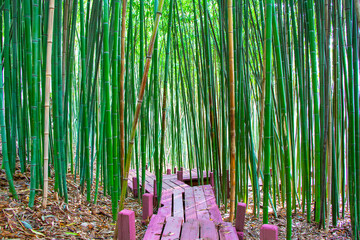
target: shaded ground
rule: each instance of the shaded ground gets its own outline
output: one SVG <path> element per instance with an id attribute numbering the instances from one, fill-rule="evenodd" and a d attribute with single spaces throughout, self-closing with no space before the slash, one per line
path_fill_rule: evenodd
<path id="1" fill-rule="evenodd" d="M 18 201 L 13 200 L 9 195 L 8 186 L 4 170 L 0 169 L 0 238 L 10 238 L 33 239 L 37 238 L 52 239 L 108 239 L 112 238 L 115 225 L 112 221 L 111 210 L 111 203 L 110 198 L 104 197 L 102 189 L 100 189 L 97 204 L 86 202 L 86 195 L 80 194 L 78 183 L 74 183 L 73 176 L 68 175 L 68 185 L 69 205 L 65 204 L 62 199 L 56 200 L 54 193 L 49 194 L 48 205 L 45 210 L 42 206 L 42 198 L 40 193 L 36 195 L 34 209 L 29 209 L 28 203 L 30 176 L 29 172 L 22 174 L 16 170 L 15 179 L 15 185 L 19 197 Z M 145 228 L 141 223 L 142 208 L 135 199 L 128 197 L 125 204 L 126 208 L 134 210 L 136 215 L 137 235 L 142 237 Z M 53 183 L 52 178 L 49 182 L 49 189 L 53 190 Z"/>
<path id="2" fill-rule="evenodd" d="M 15 184 L 19 197 L 18 201 L 13 200 L 9 195 L 7 183 L 4 170 L 0 169 L 0 238 L 10 238 L 33 239 L 37 238 L 52 239 L 108 239 L 112 238 L 115 225 L 112 221 L 111 212 L 111 202 L 109 197 L 104 197 L 102 189 L 100 188 L 97 204 L 90 203 L 86 201 L 86 195 L 81 195 L 79 189 L 78 182 L 74 184 L 73 176 L 68 175 L 68 184 L 69 204 L 65 205 L 62 199 L 57 200 L 54 193 L 49 194 L 49 203 L 46 209 L 43 209 L 41 203 L 42 199 L 40 193 L 36 196 L 34 209 L 29 209 L 28 204 L 30 176 L 29 172 L 21 174 L 18 170 L 15 175 Z M 351 239 L 351 232 L 350 219 L 348 213 L 345 214 L 345 219 L 339 219 L 338 227 L 334 228 L 330 227 L 329 233 L 324 230 L 319 230 L 315 223 L 307 223 L 305 216 L 298 210 L 297 214 L 293 214 L 293 239 Z M 254 217 L 251 213 L 252 200 L 250 198 L 250 207 L 247 213 L 246 218 L 245 235 L 246 239 L 259 239 L 259 230 L 262 224 L 262 219 Z M 142 208 L 138 201 L 130 196 L 126 200 L 125 208 L 134 210 L 136 216 L 137 239 L 141 239 L 146 230 L 146 226 L 141 224 L 141 220 Z M 286 232 L 286 214 L 285 209 L 278 208 L 278 218 L 270 217 L 270 223 L 278 226 L 280 239 L 284 239 Z M 223 205 L 220 209 L 224 218 L 228 218 L 228 213 L 226 213 Z M 50 180 L 48 189 L 53 190 L 53 180 Z"/>

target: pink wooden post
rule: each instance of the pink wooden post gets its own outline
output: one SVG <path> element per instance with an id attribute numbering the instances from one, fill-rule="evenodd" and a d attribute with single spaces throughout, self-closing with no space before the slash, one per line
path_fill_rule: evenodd
<path id="1" fill-rule="evenodd" d="M 177 178 L 179 181 L 183 181 L 183 171 L 178 171 L 177 174 Z"/>
<path id="2" fill-rule="evenodd" d="M 240 201 L 237 205 L 237 207 L 235 227 L 238 234 L 239 239 L 242 239 L 243 237 L 243 234 L 245 222 L 246 204 L 244 203 L 240 203 Z M 242 235 L 242 238 L 239 237 L 241 237 Z"/>
<path id="3" fill-rule="evenodd" d="M 214 173 L 212 172 L 211 171 L 209 175 L 210 179 L 210 184 L 213 188 L 214 186 Z"/>
<path id="4" fill-rule="evenodd" d="M 134 197 L 137 197 L 138 195 L 137 182 L 137 178 L 135 177 L 133 177 L 133 193 Z"/>
<path id="5" fill-rule="evenodd" d="M 176 174 L 177 170 L 176 166 L 175 168 L 174 166 L 174 174 Z"/>
<path id="6" fill-rule="evenodd" d="M 154 179 L 153 186 L 154 191 L 153 196 L 153 204 L 154 206 L 157 205 L 157 186 L 156 179 Z"/>
<path id="7" fill-rule="evenodd" d="M 244 233 L 242 232 L 237 232 L 238 239 L 240 240 L 244 240 Z"/>
<path id="8" fill-rule="evenodd" d="M 148 170 L 148 165 L 147 163 L 145 169 Z"/>
<path id="9" fill-rule="evenodd" d="M 143 194 L 143 209 L 142 222 L 145 223 L 147 219 L 148 220 L 149 220 L 153 214 L 153 206 L 154 208 L 153 201 L 153 194 L 149 193 L 145 193 L 147 194 Z"/>
<path id="10" fill-rule="evenodd" d="M 181 166 L 180 171 L 182 171 L 183 173 L 184 169 L 183 166 L 182 168 Z"/>
<path id="11" fill-rule="evenodd" d="M 274 225 L 267 224 L 263 224 L 260 230 L 260 240 L 278 240 L 278 227 Z"/>
<path id="12" fill-rule="evenodd" d="M 118 220 L 119 222 L 117 226 L 119 226 L 117 239 L 120 240 L 136 240 L 135 218 L 135 214 L 134 212 L 130 210 L 125 209 L 118 213 Z"/>
<path id="13" fill-rule="evenodd" d="M 171 175 L 171 169 L 167 169 L 167 175 Z"/>

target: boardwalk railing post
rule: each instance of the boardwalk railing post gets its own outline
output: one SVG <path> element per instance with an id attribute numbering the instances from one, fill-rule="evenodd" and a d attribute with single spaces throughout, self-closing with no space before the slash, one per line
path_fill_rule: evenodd
<path id="1" fill-rule="evenodd" d="M 267 224 L 263 224 L 260 230 L 260 240 L 278 240 L 278 227 L 274 225 Z"/>
<path id="2" fill-rule="evenodd" d="M 246 204 L 244 203 L 238 203 L 237 206 L 236 219 L 235 226 L 239 240 L 245 239 L 244 238 L 244 232 L 243 234 L 245 222 Z"/>
<path id="3" fill-rule="evenodd" d="M 167 169 L 167 175 L 171 175 L 171 169 Z"/>
<path id="4" fill-rule="evenodd" d="M 132 181 L 133 185 L 133 194 L 135 198 L 138 196 L 137 182 L 137 178 L 135 177 L 133 177 L 133 183 Z"/>
<path id="5" fill-rule="evenodd" d="M 146 164 L 145 169 L 148 170 L 148 164 Z"/>
<path id="6" fill-rule="evenodd" d="M 179 181 L 183 181 L 183 171 L 178 171 L 177 174 L 177 178 Z"/>
<path id="7" fill-rule="evenodd" d="M 176 166 L 175 168 L 174 166 L 174 174 L 176 174 L 177 170 Z"/>
<path id="8" fill-rule="evenodd" d="M 153 207 L 154 209 L 153 201 L 154 195 L 150 193 L 145 193 L 142 198 L 143 202 L 143 209 L 142 222 L 144 223 L 148 220 L 150 219 L 153 214 Z"/>
<path id="9" fill-rule="evenodd" d="M 213 172 L 210 172 L 209 176 L 210 178 L 210 184 L 214 189 L 214 176 Z"/>
<path id="10" fill-rule="evenodd" d="M 154 179 L 153 190 L 154 188 L 153 199 L 153 206 L 156 206 L 157 204 L 157 186 L 156 179 Z"/>
<path id="11" fill-rule="evenodd" d="M 125 209 L 118 213 L 118 219 L 119 223 L 116 225 L 119 226 L 117 238 L 119 240 L 136 240 L 135 218 L 135 214 L 133 211 Z"/>

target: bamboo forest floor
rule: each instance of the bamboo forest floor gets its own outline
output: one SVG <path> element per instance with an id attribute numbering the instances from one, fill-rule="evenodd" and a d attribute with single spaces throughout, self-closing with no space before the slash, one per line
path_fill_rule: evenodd
<path id="1" fill-rule="evenodd" d="M 86 202 L 86 194 L 81 196 L 78 182 L 73 182 L 73 176 L 69 173 L 67 177 L 69 200 L 69 205 L 64 204 L 63 199 L 56 199 L 54 194 L 49 194 L 49 199 L 47 208 L 43 209 L 41 203 L 42 198 L 40 193 L 36 196 L 34 209 L 28 208 L 28 197 L 30 177 L 29 171 L 22 175 L 18 169 L 14 175 L 16 188 L 19 195 L 19 201 L 12 200 L 9 195 L 8 186 L 4 170 L 0 169 L 0 238 L 37 239 L 110 239 L 112 238 L 115 225 L 112 223 L 111 210 L 111 202 L 109 197 L 104 197 L 101 186 L 99 189 L 99 196 L 97 204 Z M 338 226 L 335 228 L 330 227 L 329 233 L 324 230 L 319 230 L 315 223 L 307 223 L 305 217 L 300 210 L 293 214 L 293 239 L 351 239 L 351 232 L 350 217 L 348 212 L 345 213 L 345 218 L 338 221 Z M 250 197 L 249 202 L 249 208 L 246 214 L 245 231 L 244 231 L 246 239 L 259 239 L 259 230 L 262 224 L 262 218 L 256 218 L 251 214 L 252 208 L 252 200 Z M 136 221 L 137 239 L 142 239 L 147 227 L 141 223 L 142 217 L 142 213 L 141 206 L 136 199 L 132 198 L 131 193 L 126 200 L 125 208 L 133 210 L 136 216 Z M 278 212 L 278 217 L 276 220 L 271 214 L 269 219 L 270 223 L 279 226 L 279 239 L 285 239 L 286 227 L 286 210 L 279 207 Z M 225 211 L 223 204 L 220 209 L 223 218 L 225 219 L 229 216 Z M 50 178 L 49 189 L 52 190 L 54 182 Z M 250 187 L 250 196 L 252 195 Z"/>

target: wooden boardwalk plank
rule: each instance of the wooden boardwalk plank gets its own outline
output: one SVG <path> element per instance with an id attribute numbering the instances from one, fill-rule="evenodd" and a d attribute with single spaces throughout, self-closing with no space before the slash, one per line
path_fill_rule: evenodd
<path id="1" fill-rule="evenodd" d="M 175 189 L 173 193 L 173 216 L 175 217 L 179 217 L 183 219 L 184 219 L 184 211 L 183 202 L 183 198 L 182 191 L 184 190 L 176 189 Z"/>
<path id="2" fill-rule="evenodd" d="M 194 195 L 193 188 L 189 188 L 185 189 L 185 221 L 189 221 L 191 219 L 197 219 L 196 208 L 195 200 Z"/>
<path id="3" fill-rule="evenodd" d="M 199 229 L 200 228 L 199 221 L 195 219 L 190 219 L 190 220 L 184 223 L 182 227 L 181 238 L 181 240 L 199 239 Z"/>
<path id="4" fill-rule="evenodd" d="M 182 190 L 180 191 L 184 192 L 184 189 L 180 186 L 179 185 L 174 183 L 170 180 L 165 180 L 164 179 L 163 184 L 165 183 L 173 189 L 176 190 L 174 189 Z"/>
<path id="5" fill-rule="evenodd" d="M 168 181 L 164 181 L 163 179 L 162 186 L 163 190 L 170 190 L 174 188 L 172 186 L 168 184 Z"/>
<path id="6" fill-rule="evenodd" d="M 191 172 L 191 179 L 190 176 L 190 171 L 185 171 L 183 175 L 183 180 L 186 181 L 190 181 L 190 179 L 195 180 L 197 180 L 201 177 L 200 176 L 199 177 L 196 169 L 193 169 Z M 206 179 L 207 177 L 206 171 L 203 171 L 203 179 Z M 208 175 L 209 177 L 209 172 Z"/>
<path id="7" fill-rule="evenodd" d="M 149 225 L 144 237 L 145 240 L 176 239 L 196 239 L 200 238 L 209 240 L 216 239 L 226 240 L 237 239 L 237 235 L 235 227 L 230 223 L 223 222 L 220 211 L 217 205 L 213 189 L 210 185 L 199 186 L 191 187 L 182 181 L 178 180 L 176 174 L 163 175 L 162 190 L 162 196 L 160 202 L 161 206 L 158 210 L 158 214 L 152 217 Z M 155 175 L 146 170 L 145 188 L 146 192 L 153 193 L 154 189 L 154 185 Z M 130 170 L 129 175 L 128 188 L 133 189 L 132 178 L 136 176 L 136 170 Z M 198 177 L 196 169 L 191 170 L 192 179 L 196 181 Z M 184 175 L 184 181 L 190 181 L 190 172 L 185 170 Z M 203 172 L 204 181 L 206 181 L 206 171 Z M 138 179 L 141 185 L 141 173 Z"/>
<path id="8" fill-rule="evenodd" d="M 197 218 L 201 220 L 202 219 L 206 220 L 210 220 L 210 216 L 207 207 L 207 205 L 204 192 L 202 186 L 195 186 L 197 187 L 193 187 L 194 191 L 194 195 L 196 206 Z"/>
<path id="9" fill-rule="evenodd" d="M 215 222 L 213 222 L 209 220 L 200 220 L 200 238 L 210 240 L 218 240 L 219 238 L 218 232 L 214 223 Z"/>
<path id="10" fill-rule="evenodd" d="M 160 239 L 163 228 L 165 224 L 165 217 L 163 216 L 157 215 L 153 215 L 151 219 L 146 232 L 143 239 L 146 240 L 156 240 Z"/>
<path id="11" fill-rule="evenodd" d="M 210 219 L 216 223 L 217 224 L 223 222 L 221 214 L 216 202 L 215 196 L 212 187 L 209 185 L 204 185 L 203 188 L 206 200 L 208 210 L 210 215 Z"/>
<path id="12" fill-rule="evenodd" d="M 160 207 L 158 211 L 158 215 L 160 215 L 166 217 L 171 216 L 172 210 L 172 191 L 163 191 L 160 203 L 162 207 Z"/>
<path id="13" fill-rule="evenodd" d="M 166 219 L 166 223 L 161 240 L 170 240 L 179 239 L 180 237 L 181 227 L 183 220 L 182 218 L 174 217 L 167 217 Z"/>
<path id="14" fill-rule="evenodd" d="M 172 182 L 172 183 L 185 190 L 186 188 L 190 188 L 190 186 L 181 181 L 180 181 L 176 179 L 170 181 Z"/>
<path id="15" fill-rule="evenodd" d="M 224 222 L 220 224 L 219 232 L 220 240 L 229 240 L 238 239 L 237 233 L 235 227 L 233 227 L 231 223 L 227 222 Z"/>

